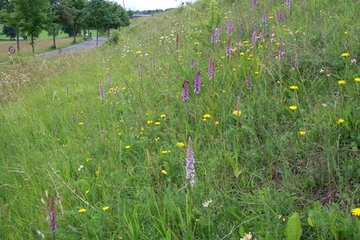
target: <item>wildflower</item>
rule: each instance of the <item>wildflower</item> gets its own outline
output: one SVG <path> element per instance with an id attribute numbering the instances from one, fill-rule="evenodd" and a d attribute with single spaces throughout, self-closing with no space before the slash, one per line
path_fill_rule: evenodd
<path id="1" fill-rule="evenodd" d="M 286 0 L 286 8 L 289 9 L 290 9 L 290 3 L 291 5 L 290 0 Z"/>
<path id="2" fill-rule="evenodd" d="M 252 7 L 255 8 L 256 8 L 257 4 L 257 2 L 258 1 L 254 0 L 252 2 Z"/>
<path id="3" fill-rule="evenodd" d="M 78 123 L 80 126 L 84 124 L 84 122 L 80 122 Z"/>
<path id="4" fill-rule="evenodd" d="M 256 28 L 255 26 L 252 36 L 252 40 L 251 45 L 254 46 L 256 45 L 258 35 L 257 34 Z"/>
<path id="5" fill-rule="evenodd" d="M 165 119 L 166 118 L 166 114 L 162 114 L 161 113 L 160 118 Z"/>
<path id="6" fill-rule="evenodd" d="M 82 208 L 77 211 L 80 213 L 85 213 L 86 211 L 86 209 L 84 208 Z"/>
<path id="7" fill-rule="evenodd" d="M 208 208 L 206 207 L 210 207 L 208 206 L 212 203 L 212 199 L 211 199 L 207 201 L 203 203 L 202 202 L 203 207 Z"/>
<path id="8" fill-rule="evenodd" d="M 153 122 L 153 120 L 147 120 L 147 124 L 152 124 Z"/>
<path id="9" fill-rule="evenodd" d="M 214 62 L 212 57 L 211 56 L 209 61 L 208 68 L 208 74 L 209 80 L 212 80 L 214 76 Z"/>
<path id="10" fill-rule="evenodd" d="M 197 95 L 200 91 L 200 87 L 201 83 L 200 76 L 200 72 L 198 69 L 196 72 L 194 84 L 194 91 Z"/>
<path id="11" fill-rule="evenodd" d="M 250 231 L 247 235 L 246 232 L 243 238 L 240 238 L 240 240 L 251 240 L 252 238 L 252 234 Z"/>
<path id="12" fill-rule="evenodd" d="M 182 86 L 183 88 L 183 94 L 182 98 L 183 96 L 183 100 L 184 102 L 188 100 L 189 100 L 189 96 L 188 81 L 186 80 L 185 79 Z"/>
<path id="13" fill-rule="evenodd" d="M 352 212 L 352 215 L 359 217 L 360 217 L 360 208 L 356 208 L 352 209 L 351 214 Z"/>
<path id="14" fill-rule="evenodd" d="M 193 58 L 190 65 L 191 68 L 194 68 L 195 64 L 195 60 Z"/>
<path id="15" fill-rule="evenodd" d="M 356 64 L 357 61 L 356 58 L 352 58 L 354 59 L 351 59 L 350 64 L 351 65 Z"/>
<path id="16" fill-rule="evenodd" d="M 337 120 L 337 124 L 341 124 L 345 122 L 345 120 L 341 118 Z"/>
<path id="17" fill-rule="evenodd" d="M 129 145 L 125 146 L 125 149 L 130 149 L 131 147 L 132 146 Z"/>
<path id="18" fill-rule="evenodd" d="M 343 53 L 340 55 L 343 57 L 349 57 L 351 55 L 347 52 Z"/>
<path id="19" fill-rule="evenodd" d="M 49 206 L 49 214 L 48 212 L 49 220 L 50 230 L 54 235 L 56 232 L 57 227 L 56 218 L 56 212 L 55 199 L 53 195 L 52 195 L 50 199 Z"/>
<path id="20" fill-rule="evenodd" d="M 214 44 L 220 41 L 220 29 L 216 28 L 212 30 L 211 39 L 211 43 Z"/>
<path id="21" fill-rule="evenodd" d="M 230 37 L 227 42 L 226 53 L 226 57 L 230 57 L 231 53 L 231 42 Z"/>
<path id="22" fill-rule="evenodd" d="M 90 191 L 91 190 L 86 190 L 85 192 L 86 196 Z"/>
<path id="23" fill-rule="evenodd" d="M 283 44 L 281 41 L 278 53 L 278 59 L 281 60 L 282 60 L 283 52 Z"/>
<path id="24" fill-rule="evenodd" d="M 176 145 L 181 148 L 185 146 L 186 145 L 182 142 L 178 142 Z"/>
<path id="25" fill-rule="evenodd" d="M 162 170 L 161 172 L 163 175 L 167 175 L 167 171 L 166 170 Z"/>
<path id="26" fill-rule="evenodd" d="M 204 113 L 203 118 L 208 119 L 206 118 L 211 118 L 211 115 L 209 114 L 205 114 Z"/>
<path id="27" fill-rule="evenodd" d="M 139 66 L 136 66 L 136 70 L 139 77 L 141 77 L 141 70 Z"/>
<path id="28" fill-rule="evenodd" d="M 137 53 L 135 54 L 139 55 L 143 52 L 140 50 L 139 50 L 135 52 Z"/>
<path id="29" fill-rule="evenodd" d="M 293 111 L 295 111 L 297 108 L 297 106 L 291 105 L 293 106 L 289 106 L 289 109 Z"/>
<path id="30" fill-rule="evenodd" d="M 109 208 L 109 206 L 105 206 L 101 209 L 104 211 L 107 211 Z"/>
<path id="31" fill-rule="evenodd" d="M 280 11 L 276 13 L 276 18 L 277 20 L 283 22 L 281 23 L 285 23 L 285 18 L 283 10 L 280 10 Z"/>
<path id="32" fill-rule="evenodd" d="M 157 121 L 153 124 L 158 125 L 162 124 L 158 121 Z"/>
<path id="33" fill-rule="evenodd" d="M 303 137 L 306 135 L 306 131 L 302 131 L 304 130 L 300 131 L 299 130 L 299 134 L 302 138 Z"/>
<path id="34" fill-rule="evenodd" d="M 162 154 L 166 154 L 171 153 L 171 150 L 162 150 L 161 152 Z"/>
<path id="35" fill-rule="evenodd" d="M 103 100 L 105 98 L 104 89 L 101 82 L 100 82 L 99 86 L 100 100 Z"/>
<path id="36" fill-rule="evenodd" d="M 77 170 L 80 171 L 85 167 L 82 165 L 80 165 Z"/>
<path id="37" fill-rule="evenodd" d="M 242 113 L 241 110 L 235 110 L 231 113 L 234 115 L 238 117 L 240 117 Z"/>
<path id="38" fill-rule="evenodd" d="M 241 112 L 240 108 L 241 102 L 240 103 L 240 98 L 238 95 L 237 101 L 236 110 L 233 111 L 232 114 L 238 117 L 240 117 L 242 112 Z"/>
<path id="39" fill-rule="evenodd" d="M 360 82 L 360 77 L 358 77 L 354 79 L 356 82 Z"/>
<path id="40" fill-rule="evenodd" d="M 217 125 L 219 124 L 219 121 L 215 121 L 214 124 Z"/>
<path id="41" fill-rule="evenodd" d="M 291 90 L 298 90 L 298 86 L 294 85 L 293 85 L 289 87 Z"/>
<path id="42" fill-rule="evenodd" d="M 346 83 L 346 81 L 344 80 L 339 80 L 338 83 L 340 85 L 345 85 Z"/>
<path id="43" fill-rule="evenodd" d="M 266 11 L 264 9 L 262 17 L 262 23 L 266 23 L 267 17 Z"/>
<path id="44" fill-rule="evenodd" d="M 233 27 L 232 22 L 230 18 L 228 18 L 227 22 L 227 26 L 228 34 L 230 35 L 232 32 L 233 31 Z"/>
<path id="45" fill-rule="evenodd" d="M 152 66 L 155 66 L 156 62 L 156 59 L 154 55 L 152 58 Z"/>
<path id="46" fill-rule="evenodd" d="M 187 152 L 186 157 L 186 164 L 185 168 L 186 172 L 186 180 L 188 180 L 190 184 L 190 185 L 193 189 L 195 182 L 195 163 L 194 152 L 193 150 L 191 137 L 189 137 L 188 144 Z"/>

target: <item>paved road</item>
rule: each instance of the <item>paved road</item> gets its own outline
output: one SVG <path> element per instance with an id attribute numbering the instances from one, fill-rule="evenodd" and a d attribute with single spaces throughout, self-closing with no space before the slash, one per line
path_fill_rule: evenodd
<path id="1" fill-rule="evenodd" d="M 95 37 L 90 40 L 77 44 L 64 48 L 60 49 L 62 54 L 84 49 L 89 49 L 95 47 L 96 47 L 96 37 Z M 50 56 L 61 53 L 58 51 L 60 50 L 54 50 L 52 51 L 36 55 L 39 56 Z M 99 37 L 98 40 L 98 45 L 100 45 L 104 44 L 107 40 L 107 38 L 101 37 Z"/>

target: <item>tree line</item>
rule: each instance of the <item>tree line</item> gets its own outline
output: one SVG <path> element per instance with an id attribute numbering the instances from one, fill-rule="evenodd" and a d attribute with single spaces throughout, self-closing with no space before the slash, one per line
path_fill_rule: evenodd
<path id="1" fill-rule="evenodd" d="M 107 30 L 109 34 L 110 29 L 118 29 L 124 26 L 128 26 L 130 23 L 129 15 L 118 3 L 105 0 L 0 0 L 0 23 L 4 24 L 4 29 L 13 29 L 13 33 L 17 40 L 17 48 L 20 52 L 19 38 L 21 32 L 29 38 L 33 53 L 35 52 L 35 46 L 34 41 L 44 29 L 51 33 L 53 37 L 53 47 L 56 48 L 56 43 L 55 39 L 59 32 L 62 31 L 74 37 L 74 43 L 76 43 L 76 37 L 83 30 L 84 32 L 89 29 L 96 29 L 96 38 L 98 39 L 99 31 Z"/>

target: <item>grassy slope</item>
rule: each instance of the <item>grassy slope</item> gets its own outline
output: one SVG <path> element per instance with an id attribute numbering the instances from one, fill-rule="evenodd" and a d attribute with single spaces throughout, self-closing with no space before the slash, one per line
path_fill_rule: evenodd
<path id="1" fill-rule="evenodd" d="M 209 1 L 200 1 L 190 8 L 180 9 L 148 18 L 135 20 L 129 28 L 123 30 L 121 45 L 44 59 L 35 59 L 30 63 L 2 66 L 0 154 L 0 239 L 35 238 L 38 230 L 50 236 L 47 218 L 49 195 L 56 196 L 58 230 L 56 236 L 60 239 L 118 239 L 238 239 L 249 231 L 259 239 L 298 239 L 286 236 L 289 217 L 298 211 L 304 239 L 355 239 L 360 233 L 360 221 L 350 214 L 351 209 L 359 206 L 360 179 L 359 164 L 360 129 L 359 114 L 359 83 L 353 80 L 360 75 L 358 63 L 350 62 L 358 56 L 358 29 L 354 24 L 357 8 L 345 1 L 338 1 L 335 7 L 330 0 L 293 2 L 289 11 L 280 0 L 273 3 L 259 3 L 256 8 L 251 8 L 251 2 L 234 4 L 230 1 L 220 1 L 219 10 L 209 11 Z M 196 162 L 195 188 L 184 188 L 186 182 L 184 169 L 188 137 L 192 138 Z M 218 15 L 222 31 L 218 44 L 211 45 L 208 20 Z M 193 93 L 195 71 L 200 69 L 202 82 L 200 94 Z M 189 80 L 190 100 L 182 102 L 182 86 L 184 79 Z M 215 79 L 207 80 L 208 62 L 211 56 L 215 61 Z M 229 38 L 233 50 L 240 41 L 241 48 L 226 58 L 226 48 Z M 229 36 L 226 29 L 226 18 L 233 20 L 234 32 Z M 276 15 L 283 8 L 286 23 L 276 20 Z M 260 36 L 255 45 L 251 44 L 254 28 Z M 267 16 L 267 29 L 260 19 L 265 9 Z M 105 92 L 105 99 L 100 100 L 99 88 L 100 83 Z M 284 53 L 282 60 L 278 59 L 279 47 L 283 44 Z M 239 106 L 242 114 L 239 118 L 231 113 Z M 211 199 L 210 207 L 203 207 L 203 203 Z M 343 52 L 348 52 L 350 57 L 340 57 Z M 337 84 L 342 79 L 347 81 L 345 85 Z M 299 131 L 306 131 L 306 136 L 300 136 Z M 251 81 L 253 90 L 246 90 Z M 292 105 L 298 108 L 294 111 L 288 109 Z M 297 86 L 299 90 L 292 90 L 289 86 Z M 83 213 L 77 212 L 82 208 L 87 210 Z M 179 36 L 179 46 L 174 45 Z M 345 122 L 337 123 L 341 117 Z M 195 67 L 190 66 L 193 59 Z"/>

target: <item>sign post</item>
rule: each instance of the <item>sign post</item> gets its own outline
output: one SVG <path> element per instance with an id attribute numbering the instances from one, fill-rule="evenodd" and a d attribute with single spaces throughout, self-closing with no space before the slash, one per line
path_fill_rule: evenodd
<path id="1" fill-rule="evenodd" d="M 9 57 L 12 53 L 13 55 L 16 51 L 14 47 L 15 46 L 10 46 L 8 49 Z"/>

